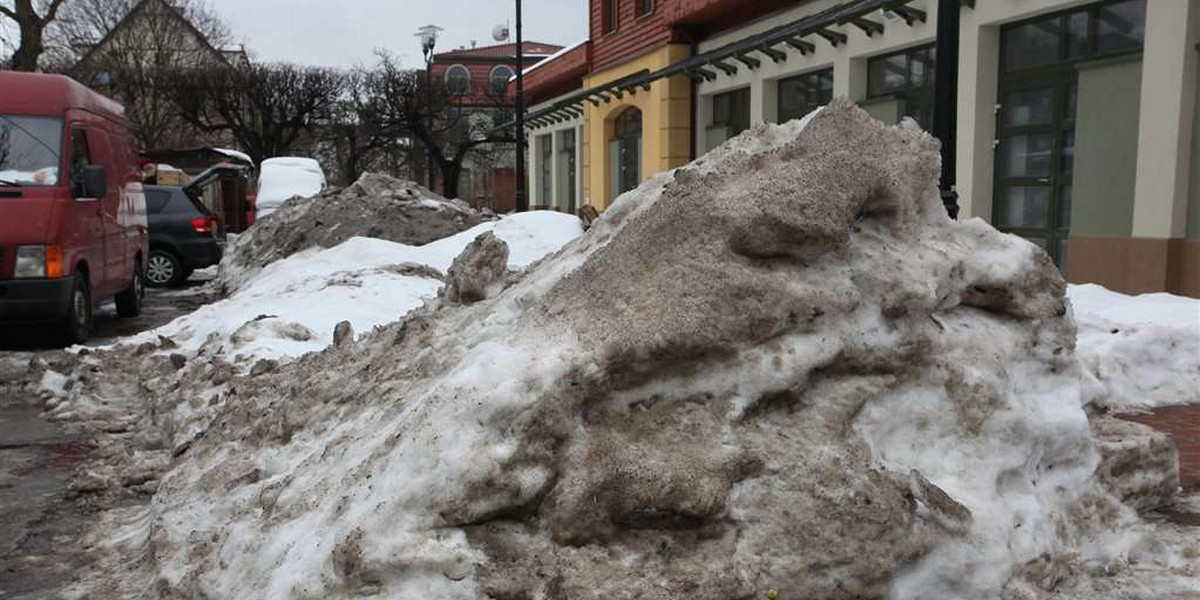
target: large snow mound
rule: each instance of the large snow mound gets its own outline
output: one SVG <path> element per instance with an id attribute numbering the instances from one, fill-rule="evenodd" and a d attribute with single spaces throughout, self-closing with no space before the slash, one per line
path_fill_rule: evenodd
<path id="1" fill-rule="evenodd" d="M 225 293 L 232 293 L 266 265 L 314 247 L 330 248 L 354 237 L 366 237 L 386 240 L 412 246 L 420 246 L 469 229 L 485 221 L 488 217 L 472 209 L 464 202 L 447 200 L 413 182 L 396 179 L 386 175 L 367 173 L 346 189 L 329 189 L 310 201 L 303 199 L 289 201 L 264 218 L 232 242 L 220 265 L 218 284 Z"/>
<path id="2" fill-rule="evenodd" d="M 1093 284 L 1071 286 L 1068 292 L 1078 325 L 1078 353 L 1089 375 L 1099 384 L 1093 403 L 1118 411 L 1148 409 L 1162 406 L 1200 404 L 1200 300 L 1162 293 L 1131 296 L 1114 292 Z"/>
<path id="3" fill-rule="evenodd" d="M 335 325 L 348 320 L 357 332 L 398 321 L 405 314 L 437 295 L 452 261 L 478 236 L 490 231 L 510 246 L 507 267 L 518 270 L 553 252 L 583 233 L 579 218 L 559 212 L 538 211 L 515 215 L 499 221 L 483 223 L 463 232 L 422 246 L 411 246 L 374 238 L 354 237 L 330 249 L 313 248 L 272 263 L 249 278 L 231 296 L 202 307 L 166 325 L 122 341 L 134 345 L 170 338 L 180 349 L 193 353 L 205 346 L 235 358 L 282 359 L 322 349 L 332 342 Z"/>
<path id="4" fill-rule="evenodd" d="M 657 176 L 619 199 L 586 234 L 514 279 L 497 272 L 508 251 L 499 232 L 473 240 L 449 268 L 454 289 L 393 325 L 255 376 L 177 386 L 149 383 L 157 398 L 153 414 L 167 415 L 172 462 L 140 527 L 148 531 L 147 588 L 169 598 L 672 599 L 713 600 L 778 596 L 811 599 L 1038 599 L 1124 560 L 1152 564 L 1127 528 L 1138 517 L 1097 484 L 1098 451 L 1089 435 L 1065 283 L 1042 250 L 976 220 L 954 224 L 945 215 L 937 194 L 938 145 L 911 122 L 888 128 L 840 99 L 804 122 L 752 129 L 684 169 Z M 138 536 L 123 528 L 107 547 L 122 547 Z M 207 368 L 197 359 L 184 369 L 202 376 Z"/>

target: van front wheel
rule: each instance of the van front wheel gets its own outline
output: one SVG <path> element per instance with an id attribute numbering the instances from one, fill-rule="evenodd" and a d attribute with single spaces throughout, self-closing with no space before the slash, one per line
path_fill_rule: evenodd
<path id="1" fill-rule="evenodd" d="M 134 266 L 130 286 L 116 296 L 115 301 L 118 316 L 124 318 L 136 317 L 141 314 L 145 296 L 145 281 L 142 267 L 139 260 Z"/>
<path id="2" fill-rule="evenodd" d="M 84 276 L 78 273 L 73 278 L 72 290 L 66 314 L 62 323 L 63 336 L 67 344 L 81 344 L 87 341 L 92 327 L 92 300 L 88 283 Z"/>

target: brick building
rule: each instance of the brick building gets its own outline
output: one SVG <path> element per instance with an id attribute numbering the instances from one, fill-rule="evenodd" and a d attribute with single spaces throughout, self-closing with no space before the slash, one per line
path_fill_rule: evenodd
<path id="1" fill-rule="evenodd" d="M 435 85 L 443 85 L 450 98 L 450 104 L 443 119 L 454 124 L 451 135 L 464 136 L 494 127 L 510 119 L 515 101 L 508 85 L 516 71 L 516 43 L 497 45 L 459 49 L 435 54 L 432 75 Z M 472 153 L 465 162 L 459 184 L 459 196 L 477 206 L 485 206 L 501 212 L 511 210 L 515 205 L 515 156 L 512 145 L 490 144 Z M 523 45 L 523 62 L 527 69 L 561 50 L 560 46 L 527 40 Z"/>
<path id="2" fill-rule="evenodd" d="M 960 26 L 957 154 L 957 179 L 963 218 L 979 217 L 1042 246 L 1073 281 L 1091 281 L 1124 292 L 1168 291 L 1200 297 L 1200 122 L 1197 101 L 1200 31 L 1200 0 L 964 0 Z M 528 72 L 531 205 L 573 210 L 585 202 L 603 210 L 618 195 L 657 172 L 680 166 L 755 124 L 795 119 L 839 96 L 848 97 L 887 123 L 910 117 L 928 129 L 932 119 L 938 2 L 929 0 L 590 0 L 590 38 Z"/>

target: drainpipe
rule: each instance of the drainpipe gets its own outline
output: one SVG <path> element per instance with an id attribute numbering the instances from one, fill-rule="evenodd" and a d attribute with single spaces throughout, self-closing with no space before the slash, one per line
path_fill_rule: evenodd
<path id="1" fill-rule="evenodd" d="M 957 219 L 959 211 L 956 177 L 957 96 L 958 86 L 960 22 L 961 0 L 938 0 L 938 8 L 936 29 L 937 41 L 935 73 L 935 94 L 933 116 L 933 133 L 941 142 L 941 164 L 940 195 L 947 212 L 952 219 Z"/>
<path id="2" fill-rule="evenodd" d="M 523 73 L 524 69 L 523 58 L 522 5 L 521 0 L 515 0 L 516 14 L 515 26 L 516 34 L 516 53 L 517 67 L 515 100 L 516 120 L 516 189 L 515 208 L 516 212 L 524 212 L 529 211 L 527 190 L 526 163 L 524 87 Z"/>

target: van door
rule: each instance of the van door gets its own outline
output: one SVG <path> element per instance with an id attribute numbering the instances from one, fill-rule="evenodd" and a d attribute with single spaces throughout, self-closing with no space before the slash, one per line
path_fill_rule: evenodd
<path id="1" fill-rule="evenodd" d="M 102 198 L 75 198 L 71 203 L 72 222 L 74 231 L 68 232 L 66 241 L 76 244 L 82 248 L 90 270 L 90 284 L 94 291 L 97 285 L 102 285 L 106 278 L 106 265 L 104 212 Z M 82 123 L 73 123 L 71 127 L 71 164 L 70 177 L 72 196 L 82 187 L 83 168 L 98 163 L 94 162 L 92 148 L 95 137 L 94 130 L 88 131 Z"/>
<path id="2" fill-rule="evenodd" d="M 127 241 L 120 213 L 125 172 L 123 162 L 118 159 L 111 136 L 102 130 L 97 129 L 88 131 L 95 163 L 105 167 L 107 190 L 107 196 L 101 201 L 105 236 L 104 246 L 105 262 L 105 274 L 103 284 L 96 284 L 96 298 L 106 297 L 118 293 L 128 279 L 129 267 L 127 263 Z"/>

